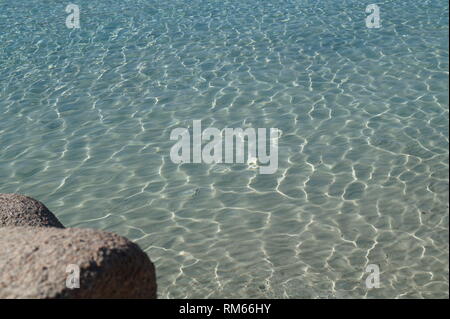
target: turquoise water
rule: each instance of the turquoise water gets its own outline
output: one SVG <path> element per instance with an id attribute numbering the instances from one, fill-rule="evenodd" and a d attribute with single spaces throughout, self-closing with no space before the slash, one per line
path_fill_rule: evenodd
<path id="1" fill-rule="evenodd" d="M 116 232 L 137 242 L 156 263 L 160 298 L 246 297 L 251 298 L 448 298 L 449 261 L 448 86 L 448 1 L 379 1 L 382 28 L 367 29 L 365 8 L 371 1 L 279 1 L 233 0 L 99 1 L 73 0 L 80 8 L 80 30 L 65 27 L 67 2 L 35 1 L 0 1 L 0 193 L 24 193 L 43 201 L 66 226 L 95 228 Z M 244 164 L 175 164 L 170 161 L 171 129 L 191 126 L 193 120 L 202 120 L 203 127 L 276 127 L 282 130 L 279 146 L 279 170 L 273 175 L 264 175 Z M 366 289 L 366 265 L 377 264 L 380 270 L 380 289 Z"/>

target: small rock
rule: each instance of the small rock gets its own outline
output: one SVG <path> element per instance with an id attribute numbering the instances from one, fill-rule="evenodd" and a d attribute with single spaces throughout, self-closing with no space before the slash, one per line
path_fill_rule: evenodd
<path id="1" fill-rule="evenodd" d="M 11 226 L 23 226 L 46 227 L 51 227 L 64 228 L 64 227 L 52 212 L 51 213 L 45 205 L 38 201 L 26 196 L 15 194 L 0 194 L 0 227 Z"/>

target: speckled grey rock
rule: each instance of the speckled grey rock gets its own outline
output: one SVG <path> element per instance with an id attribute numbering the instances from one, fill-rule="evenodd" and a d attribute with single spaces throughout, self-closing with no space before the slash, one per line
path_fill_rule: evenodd
<path id="1" fill-rule="evenodd" d="M 64 227 L 52 212 L 49 211 L 45 205 L 38 201 L 26 196 L 15 194 L 0 194 L 0 227 L 11 226 L 25 226 L 48 227 L 64 228 Z"/>
<path id="2" fill-rule="evenodd" d="M 96 230 L 71 228 L 65 229 L 48 227 L 44 228 L 28 227 L 2 227 L 0 231 L 0 298 L 156 298 L 156 283 L 154 266 L 146 254 L 135 244 L 123 237 L 110 233 Z M 68 265 L 78 265 L 80 269 L 80 288 L 70 289 L 66 287 L 66 281 L 70 273 L 66 273 Z"/>

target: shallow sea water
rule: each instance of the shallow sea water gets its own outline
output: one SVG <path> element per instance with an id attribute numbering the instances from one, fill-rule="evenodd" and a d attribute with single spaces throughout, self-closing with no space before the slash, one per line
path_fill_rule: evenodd
<path id="1" fill-rule="evenodd" d="M 65 2 L 32 0 L 0 2 L 0 193 L 23 193 L 43 201 L 66 226 L 95 228 L 116 232 L 136 241 L 156 264 L 160 298 L 205 298 L 209 297 L 260 298 L 448 298 L 449 263 L 448 156 L 448 1 L 379 1 L 382 28 L 369 30 L 365 25 L 365 8 L 371 1 L 280 1 L 232 0 L 101 1 L 73 0 L 80 6 L 81 28 L 75 31 L 65 27 Z M 244 164 L 173 164 L 168 153 L 174 142 L 169 139 L 172 128 L 190 126 L 196 118 L 206 127 L 278 127 L 283 133 L 279 141 L 279 170 L 273 175 L 263 175 Z M 380 289 L 366 289 L 366 268 L 370 263 L 380 266 Z"/>

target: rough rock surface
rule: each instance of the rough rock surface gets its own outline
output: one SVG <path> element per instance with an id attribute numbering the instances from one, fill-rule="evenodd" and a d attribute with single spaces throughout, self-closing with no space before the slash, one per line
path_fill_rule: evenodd
<path id="1" fill-rule="evenodd" d="M 2 227 L 0 231 L 0 298 L 156 298 L 156 283 L 154 266 L 146 254 L 135 244 L 123 237 L 110 233 L 96 230 L 71 228 L 65 229 L 47 227 L 43 228 L 29 227 Z M 72 264 L 78 265 L 80 269 L 80 288 L 70 289 L 66 287 L 66 281 L 70 273 L 66 273 L 67 267 Z"/>
<path id="2" fill-rule="evenodd" d="M 11 226 L 25 226 L 50 227 L 65 228 L 59 221 L 53 213 L 49 211 L 45 205 L 38 201 L 26 196 L 15 194 L 0 194 L 0 227 Z"/>

